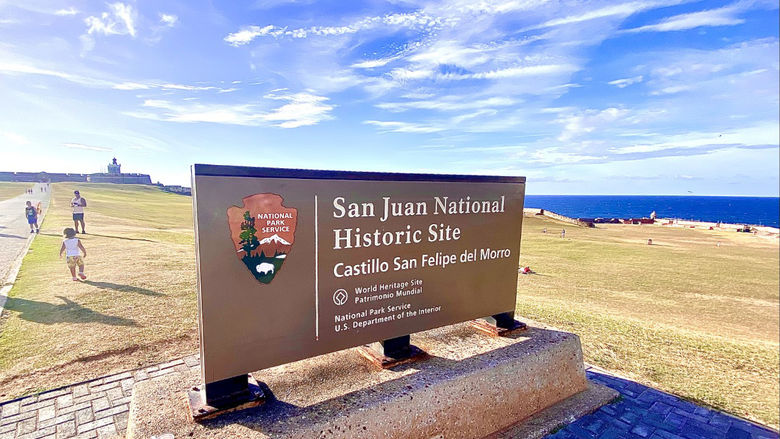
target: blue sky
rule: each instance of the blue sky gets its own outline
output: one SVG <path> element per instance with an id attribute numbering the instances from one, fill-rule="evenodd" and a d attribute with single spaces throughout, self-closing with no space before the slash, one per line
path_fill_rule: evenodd
<path id="1" fill-rule="evenodd" d="M 779 195 L 778 1 L 691 1 L 669 0 L 604 1 L 486 0 L 307 1 L 259 0 L 253 2 L 153 1 L 0 1 L 0 170 L 71 172 L 97 172 L 116 155 L 126 172 L 143 172 L 164 183 L 189 185 L 190 163 L 382 171 L 525 175 L 528 194 L 642 194 Z"/>

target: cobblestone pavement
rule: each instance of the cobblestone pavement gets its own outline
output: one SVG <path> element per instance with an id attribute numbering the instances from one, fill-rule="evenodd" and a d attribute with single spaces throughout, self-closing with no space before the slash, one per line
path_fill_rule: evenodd
<path id="1" fill-rule="evenodd" d="M 131 392 L 135 383 L 171 373 L 198 368 L 200 363 L 196 354 L 143 369 L 121 373 L 14 400 L 0 403 L 0 439 L 57 438 L 123 438 L 127 425 Z M 603 407 L 593 414 L 584 417 L 545 439 L 611 439 L 615 438 L 638 439 L 777 439 L 777 433 L 749 422 L 698 406 L 673 396 L 628 380 L 622 379 L 590 368 L 587 373 L 590 379 L 618 390 L 623 397 L 620 401 Z"/>
<path id="2" fill-rule="evenodd" d="M 699 406 L 668 394 L 632 381 L 613 376 L 599 370 L 591 368 L 586 372 L 589 379 L 619 391 L 622 397 L 618 402 L 604 406 L 594 413 L 578 420 L 544 439 L 612 439 L 616 438 L 637 439 L 773 439 L 779 438 L 778 433 L 745 420 Z"/>
<path id="3" fill-rule="evenodd" d="M 127 424 L 131 392 L 135 383 L 170 373 L 199 367 L 198 355 L 194 355 L 142 369 L 117 374 L 6 402 L 0 403 L 0 439 L 65 438 L 75 437 L 82 438 L 123 437 Z"/>

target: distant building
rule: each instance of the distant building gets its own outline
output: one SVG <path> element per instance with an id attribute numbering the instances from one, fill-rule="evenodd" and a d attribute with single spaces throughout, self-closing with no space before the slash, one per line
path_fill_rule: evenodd
<path id="1" fill-rule="evenodd" d="M 113 174 L 116 175 L 121 174 L 121 165 L 117 163 L 117 159 L 115 157 L 112 159 L 112 163 L 108 164 L 107 169 L 109 174 Z"/>
<path id="2" fill-rule="evenodd" d="M 88 182 L 88 174 L 57 173 L 35 172 L 0 172 L 0 181 L 23 182 Z"/>
<path id="3" fill-rule="evenodd" d="M 117 163 L 117 159 L 113 158 L 112 162 L 107 166 L 108 173 L 78 174 L 64 173 L 28 172 L 0 172 L 0 181 L 31 182 L 82 182 L 103 183 L 126 184 L 152 184 L 151 177 L 147 174 L 129 173 L 121 173 L 121 165 Z"/>
<path id="4" fill-rule="evenodd" d="M 21 182 L 81 182 L 100 183 L 153 185 L 149 174 L 127 173 L 121 173 L 121 164 L 118 163 L 116 158 L 113 158 L 111 162 L 107 166 L 107 173 L 101 173 L 83 174 L 61 173 L 33 172 L 0 172 L 0 181 Z M 182 195 L 191 195 L 191 188 L 178 185 L 171 185 L 167 186 L 158 182 L 154 185 L 165 191 Z"/>
<path id="5" fill-rule="evenodd" d="M 150 176 L 146 174 L 128 173 L 121 173 L 121 165 L 118 163 L 116 158 L 113 158 L 111 163 L 108 164 L 107 169 L 108 173 L 95 173 L 87 175 L 87 181 L 95 183 L 135 184 L 152 184 Z"/>
<path id="6" fill-rule="evenodd" d="M 191 188 L 178 185 L 163 185 L 158 182 L 157 185 L 161 187 L 161 189 L 170 192 L 178 194 L 191 196 Z"/>

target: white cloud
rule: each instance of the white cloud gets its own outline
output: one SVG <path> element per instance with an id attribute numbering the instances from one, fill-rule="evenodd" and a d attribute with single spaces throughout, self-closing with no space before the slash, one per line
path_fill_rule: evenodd
<path id="1" fill-rule="evenodd" d="M 409 122 L 393 121 L 387 121 L 367 120 L 362 123 L 378 127 L 382 131 L 388 132 L 411 133 L 432 133 L 445 130 L 446 128 Z"/>
<path id="2" fill-rule="evenodd" d="M 441 74 L 439 78 L 446 79 L 462 80 L 465 79 L 502 79 L 532 76 L 538 76 L 564 74 L 572 73 L 580 69 L 578 66 L 571 64 L 549 64 L 546 65 L 519 66 L 483 72 L 464 74 Z"/>
<path id="3" fill-rule="evenodd" d="M 459 81 L 463 80 L 482 79 L 494 80 L 499 79 L 507 79 L 532 76 L 565 75 L 572 73 L 580 69 L 578 66 L 571 64 L 548 64 L 542 65 L 518 66 L 473 73 L 442 73 L 432 68 L 413 69 L 401 68 L 394 69 L 388 74 L 396 81 L 403 82 L 426 79 L 447 80 Z"/>
<path id="4" fill-rule="evenodd" d="M 401 82 L 412 80 L 418 80 L 432 77 L 436 75 L 436 72 L 432 69 L 417 69 L 399 68 L 395 68 L 388 74 L 395 80 Z"/>
<path id="5" fill-rule="evenodd" d="M 229 34 L 223 40 L 235 47 L 241 46 L 249 43 L 257 37 L 262 35 L 266 35 L 274 29 L 274 26 L 270 25 L 262 28 L 254 25 L 243 28 L 237 32 Z"/>
<path id="6" fill-rule="evenodd" d="M 382 67 L 391 62 L 401 58 L 400 56 L 396 56 L 392 57 L 385 58 L 372 60 L 367 60 L 355 63 L 354 63 L 349 67 L 356 68 L 363 68 L 368 69 L 373 68 Z"/>
<path id="7" fill-rule="evenodd" d="M 79 143 L 63 143 L 62 145 L 67 148 L 75 149 L 79 149 L 105 152 L 112 151 L 112 149 L 107 147 L 87 145 Z"/>
<path id="8" fill-rule="evenodd" d="M 489 48 L 483 47 L 466 47 L 462 46 L 456 41 L 439 41 L 428 47 L 409 56 L 408 60 L 412 62 L 431 65 L 450 64 L 459 66 L 469 68 L 483 64 L 491 60 L 490 53 L 494 51 Z"/>
<path id="9" fill-rule="evenodd" d="M 644 32 L 653 31 L 657 32 L 676 31 L 692 29 L 705 26 L 727 26 L 741 24 L 745 22 L 745 20 L 736 16 L 738 13 L 743 12 L 748 3 L 745 2 L 739 2 L 732 5 L 716 9 L 688 13 L 666 18 L 658 23 L 625 30 L 625 32 Z"/>
<path id="10" fill-rule="evenodd" d="M 729 100 L 734 103 L 742 101 L 753 101 L 754 107 L 756 100 L 764 101 L 772 96 L 777 99 L 777 81 L 771 78 L 776 78 L 778 73 L 777 54 L 779 49 L 777 38 L 748 41 L 712 50 L 686 49 L 678 49 L 654 53 L 649 57 L 645 57 L 643 70 L 647 72 L 646 85 L 652 96 L 674 95 L 683 92 L 701 94 L 709 99 L 730 96 Z"/>
<path id="11" fill-rule="evenodd" d="M 217 90 L 220 88 L 213 86 L 201 86 L 181 84 L 169 83 L 163 83 L 161 84 L 156 84 L 155 86 L 165 90 L 175 90 L 196 91 L 213 90 Z"/>
<path id="12" fill-rule="evenodd" d="M 550 27 L 574 24 L 594 20 L 613 17 L 618 18 L 624 18 L 648 9 L 677 4 L 683 2 L 683 0 L 667 0 L 665 1 L 639 1 L 607 6 L 602 8 L 589 10 L 577 15 L 571 15 L 561 18 L 552 19 L 543 23 L 526 28 L 525 30 L 531 30 Z"/>
<path id="13" fill-rule="evenodd" d="M 458 0 L 445 2 L 440 6 L 445 11 L 455 12 L 459 14 L 487 14 L 491 15 L 502 14 L 524 10 L 534 9 L 545 4 L 549 3 L 549 0 Z"/>
<path id="14" fill-rule="evenodd" d="M 288 101 L 289 103 L 282 106 L 263 116 L 263 120 L 270 121 L 279 122 L 277 126 L 284 128 L 292 128 L 316 124 L 323 120 L 332 118 L 329 114 L 333 107 L 325 103 L 329 98 L 313 95 L 309 93 L 295 93 L 297 94 L 285 95 L 269 94 L 264 97 L 271 99 Z"/>
<path id="15" fill-rule="evenodd" d="M 31 143 L 29 139 L 23 135 L 14 132 L 8 131 L 0 131 L 0 137 L 5 141 L 2 143 L 10 143 L 19 146 L 23 146 L 28 145 Z"/>
<path id="16" fill-rule="evenodd" d="M 565 116 L 558 119 L 558 122 L 564 124 L 564 129 L 558 137 L 558 141 L 568 141 L 584 134 L 590 133 L 598 128 L 607 124 L 611 124 L 629 114 L 628 110 L 612 107 L 602 110 L 587 110 L 575 115 Z"/>
<path id="17" fill-rule="evenodd" d="M 617 80 L 609 81 L 608 84 L 617 86 L 619 88 L 624 88 L 630 85 L 642 82 L 644 76 L 640 75 L 634 77 L 618 79 Z"/>
<path id="18" fill-rule="evenodd" d="M 235 88 L 224 89 L 219 87 L 207 85 L 195 85 L 171 83 L 152 81 L 146 82 L 128 81 L 118 82 L 82 75 L 40 67 L 20 62 L 6 62 L 0 59 L 0 74 L 21 74 L 40 75 L 53 77 L 84 86 L 100 88 L 110 88 L 118 90 L 145 90 L 152 89 L 186 91 L 213 91 L 222 92 L 235 91 Z"/>
<path id="19" fill-rule="evenodd" d="M 132 5 L 117 2 L 108 4 L 109 11 L 104 12 L 99 16 L 90 16 L 85 19 L 85 23 L 87 26 L 87 34 L 120 35 L 124 35 L 128 34 L 134 38 L 136 34 L 135 20 L 137 16 L 137 12 Z"/>
<path id="20" fill-rule="evenodd" d="M 452 111 L 478 109 L 511 106 L 516 104 L 520 101 L 514 98 L 502 97 L 489 97 L 491 98 L 473 100 L 469 99 L 456 99 L 448 98 L 436 100 L 431 99 L 419 100 L 407 102 L 394 102 L 377 104 L 376 107 L 395 112 L 400 112 L 412 109 L 421 109 L 445 111 Z"/>
<path id="21" fill-rule="evenodd" d="M 326 103 L 328 98 L 306 92 L 296 93 L 285 93 L 281 90 L 267 94 L 265 98 L 272 101 L 286 101 L 287 103 L 271 110 L 263 110 L 256 104 L 231 104 L 195 103 L 190 101 L 185 104 L 177 104 L 166 100 L 154 99 L 148 99 L 143 102 L 143 107 L 150 111 L 130 112 L 124 113 L 134 117 L 182 123 L 193 123 L 204 122 L 233 125 L 256 126 L 275 126 L 283 128 L 294 128 L 304 126 L 313 125 L 332 118 L 330 112 L 334 107 Z"/>
<path id="22" fill-rule="evenodd" d="M 142 90 L 152 88 L 150 85 L 141 83 L 133 82 L 124 82 L 116 84 L 111 87 L 118 90 Z"/>
<path id="23" fill-rule="evenodd" d="M 693 132 L 675 135 L 657 136 L 657 140 L 644 143 L 621 147 L 610 148 L 609 153 L 622 155 L 627 154 L 645 153 L 676 149 L 688 149 L 719 145 L 723 147 L 776 145 L 780 144 L 779 134 L 780 130 L 780 125 L 777 121 L 761 123 L 750 127 L 738 128 L 716 132 L 705 133 L 699 132 Z"/>
<path id="24" fill-rule="evenodd" d="M 547 164 L 570 164 L 602 160 L 606 158 L 606 156 L 597 156 L 564 151 L 557 147 L 550 148 L 546 148 L 535 151 L 528 156 L 531 162 Z"/>
<path id="25" fill-rule="evenodd" d="M 79 13 L 79 11 L 73 7 L 71 7 L 64 9 L 60 9 L 54 12 L 55 15 L 62 16 L 71 16 L 75 15 Z"/>
<path id="26" fill-rule="evenodd" d="M 178 21 L 178 16 L 170 14 L 160 13 L 159 15 L 160 19 L 160 23 L 166 26 L 171 27 L 175 26 Z"/>
<path id="27" fill-rule="evenodd" d="M 5 62 L 0 59 L 0 73 L 11 74 L 28 74 L 49 76 L 58 78 L 81 85 L 87 86 L 108 87 L 114 85 L 109 81 L 107 81 L 70 73 L 38 67 L 22 63 L 12 62 Z"/>
<path id="28" fill-rule="evenodd" d="M 307 38 L 311 36 L 336 36 L 355 33 L 382 26 L 388 27 L 431 30 L 444 25 L 453 25 L 454 21 L 432 16 L 420 11 L 406 13 L 394 13 L 381 16 L 367 17 L 343 26 L 313 26 L 305 28 L 288 29 L 287 27 L 280 27 L 272 25 L 261 27 L 254 25 L 242 28 L 237 32 L 228 34 L 223 40 L 235 47 L 247 44 L 260 36 L 287 37 L 298 39 Z"/>
<path id="29" fill-rule="evenodd" d="M 690 90 L 691 90 L 691 87 L 686 85 L 677 85 L 675 86 L 671 86 L 652 91 L 650 94 L 653 95 L 662 95 L 675 94 Z"/>

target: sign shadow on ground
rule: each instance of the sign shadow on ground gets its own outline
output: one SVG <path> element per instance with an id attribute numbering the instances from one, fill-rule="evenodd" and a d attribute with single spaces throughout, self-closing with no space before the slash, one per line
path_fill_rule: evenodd
<path id="1" fill-rule="evenodd" d="M 55 304 L 27 299 L 9 297 L 4 308 L 9 311 L 17 312 L 19 318 L 29 321 L 42 324 L 71 323 L 100 323 L 112 326 L 139 326 L 134 320 L 105 314 L 95 311 L 62 296 L 55 296 L 65 303 Z"/>
<path id="2" fill-rule="evenodd" d="M 113 283 L 110 282 L 86 280 L 82 283 L 104 290 L 112 290 L 120 292 L 128 292 L 151 296 L 164 296 L 164 294 L 159 292 L 144 288 L 130 285 Z"/>

